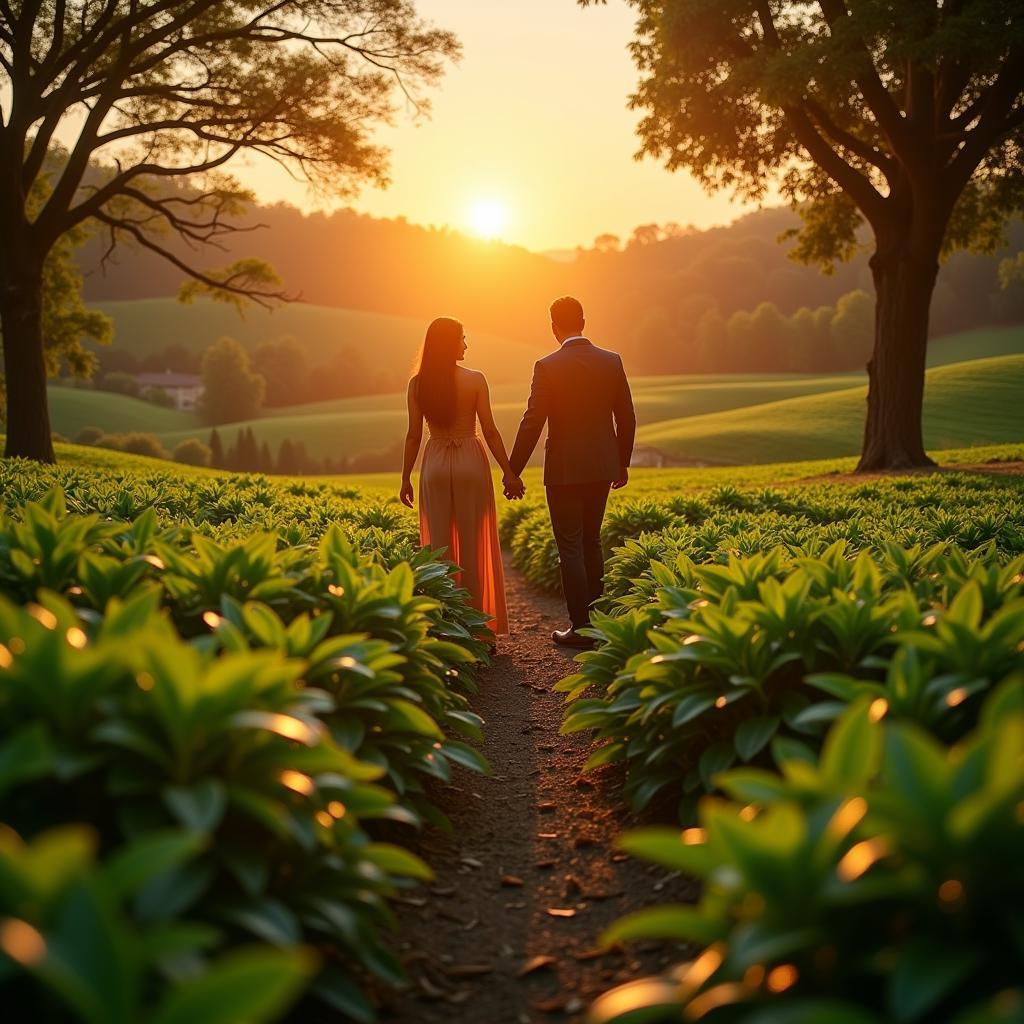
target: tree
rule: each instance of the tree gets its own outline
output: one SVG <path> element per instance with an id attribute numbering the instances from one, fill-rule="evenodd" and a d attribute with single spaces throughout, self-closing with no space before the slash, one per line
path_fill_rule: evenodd
<path id="1" fill-rule="evenodd" d="M 101 311 L 88 309 L 82 301 L 83 277 L 75 258 L 76 250 L 87 240 L 88 232 L 86 226 L 80 225 L 63 235 L 56 241 L 43 262 L 41 292 L 41 328 L 45 377 L 57 377 L 63 370 L 73 377 L 87 379 L 96 371 L 97 359 L 82 343 L 87 338 L 101 345 L 108 345 L 113 337 L 113 321 Z M 28 204 L 31 215 L 36 214 L 48 190 L 48 179 L 40 176 Z M 5 373 L 0 371 L 0 419 L 5 413 Z M 3 350 L 3 324 L 0 318 L 0 350 Z"/>
<path id="2" fill-rule="evenodd" d="M 236 157 L 259 154 L 270 158 L 319 189 L 345 196 L 361 181 L 385 182 L 385 152 L 369 138 L 372 127 L 391 118 L 395 89 L 422 108 L 421 89 L 439 79 L 445 59 L 458 56 L 457 40 L 417 18 L 412 0 L 153 0 L 147 3 L 90 0 L 0 2 L 0 313 L 9 399 L 6 454 L 53 461 L 45 386 L 43 279 L 46 258 L 62 236 L 82 225 L 99 224 L 113 247 L 125 241 L 159 254 L 190 279 L 183 298 L 207 291 L 214 297 L 237 302 L 250 297 L 267 304 L 284 296 L 275 277 L 261 260 L 242 259 L 221 270 L 202 269 L 183 258 L 167 237 L 199 249 L 243 228 L 234 218 L 250 195 L 223 173 Z M 28 203 L 59 132 L 70 148 L 43 206 L 33 217 Z M 93 172 L 96 163 L 107 169 L 97 181 Z"/>
<path id="3" fill-rule="evenodd" d="M 139 386 L 135 376 L 129 373 L 118 371 L 112 371 L 103 375 L 96 383 L 96 387 L 100 390 L 132 397 L 137 397 L 140 392 Z"/>
<path id="4" fill-rule="evenodd" d="M 189 438 L 180 442 L 173 450 L 173 461 L 191 466 L 206 467 L 211 466 L 211 451 L 209 447 L 197 438 Z"/>
<path id="5" fill-rule="evenodd" d="M 209 443 L 209 447 L 211 455 L 209 465 L 215 468 L 225 468 L 225 456 L 222 441 L 218 431 L 215 427 L 211 432 Z"/>
<path id="6" fill-rule="evenodd" d="M 640 13 L 632 49 L 641 77 L 631 105 L 645 113 L 638 128 L 643 154 L 663 159 L 669 169 L 688 168 L 708 189 L 729 188 L 747 200 L 762 200 L 773 177 L 804 219 L 794 257 L 829 268 L 857 251 L 859 227 L 866 221 L 875 241 L 870 263 L 876 294 L 876 316 L 861 470 L 931 464 L 923 448 L 921 419 L 930 300 L 940 257 L 956 248 L 995 249 L 1007 216 L 1024 205 L 1024 9 L 1018 0 L 804 0 L 628 0 Z M 605 0 L 578 0 L 583 7 Z"/>
<path id="7" fill-rule="evenodd" d="M 252 360 L 254 369 L 263 376 L 266 382 L 265 404 L 269 407 L 278 407 L 302 403 L 307 397 L 309 381 L 309 369 L 305 351 L 293 337 L 289 336 L 262 342 L 254 349 Z"/>
<path id="8" fill-rule="evenodd" d="M 202 413 L 208 422 L 216 424 L 234 422 L 251 418 L 257 415 L 262 403 L 265 385 L 263 377 L 251 371 L 249 354 L 237 340 L 224 336 L 207 349 L 202 360 L 203 393 L 200 401 Z"/>
<path id="9" fill-rule="evenodd" d="M 284 438 L 280 443 L 276 465 L 276 472 L 281 475 L 296 475 L 299 471 L 296 462 L 295 453 L 291 442 L 288 438 Z"/>
<path id="10" fill-rule="evenodd" d="M 842 296 L 838 301 L 830 323 L 830 333 L 837 352 L 846 358 L 860 354 L 867 355 L 871 352 L 874 330 L 874 321 L 872 303 L 869 295 L 860 289 Z"/>

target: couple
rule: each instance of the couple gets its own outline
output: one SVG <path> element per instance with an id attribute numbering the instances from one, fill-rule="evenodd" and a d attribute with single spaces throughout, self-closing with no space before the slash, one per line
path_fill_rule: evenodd
<path id="1" fill-rule="evenodd" d="M 412 469 L 420 448 L 424 419 L 430 429 L 421 467 L 419 498 L 421 544 L 448 550 L 448 557 L 461 567 L 461 582 L 471 595 L 473 605 L 488 615 L 496 634 L 508 634 L 503 572 L 490 465 L 476 429 L 479 422 L 483 438 L 502 471 L 505 497 L 515 501 L 526 493 L 521 475 L 547 422 L 544 481 L 570 624 L 552 635 L 555 644 L 585 649 L 592 642 L 578 632 L 589 624 L 590 605 L 602 594 L 603 562 L 600 531 L 609 491 L 626 485 L 635 432 L 635 417 L 630 390 L 619 355 L 594 346 L 584 335 L 583 305 L 573 297 L 562 297 L 550 306 L 551 330 L 560 348 L 535 364 L 530 399 L 509 457 L 492 416 L 487 380 L 481 372 L 458 366 L 467 349 L 462 323 L 441 317 L 428 327 L 417 369 L 408 388 L 409 426 L 405 444 L 401 502 L 413 507 Z"/>

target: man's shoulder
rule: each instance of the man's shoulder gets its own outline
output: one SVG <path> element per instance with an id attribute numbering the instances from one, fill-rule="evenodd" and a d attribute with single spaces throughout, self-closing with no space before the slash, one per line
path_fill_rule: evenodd
<path id="1" fill-rule="evenodd" d="M 610 363 L 614 365 L 620 361 L 620 356 L 616 352 L 597 346 L 592 342 L 585 346 L 560 347 L 537 361 L 537 365 L 551 366 L 570 361 L 574 358 L 574 353 L 585 352 L 588 358 Z"/>

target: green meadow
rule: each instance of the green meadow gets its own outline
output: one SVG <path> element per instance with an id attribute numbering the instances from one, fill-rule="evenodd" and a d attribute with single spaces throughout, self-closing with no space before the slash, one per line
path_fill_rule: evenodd
<path id="1" fill-rule="evenodd" d="M 641 444 L 655 448 L 674 461 L 725 465 L 853 456 L 860 445 L 866 389 L 863 374 L 818 375 L 687 375 L 637 378 L 632 381 Z M 1018 399 L 1024 379 L 1024 329 L 1002 328 L 965 332 L 932 341 L 925 404 L 925 437 L 929 447 L 944 448 L 1017 441 L 1024 437 L 1024 413 Z M 259 443 L 266 441 L 275 451 L 283 440 L 302 438 L 310 454 L 317 457 L 365 454 L 398 448 L 405 429 L 405 395 L 394 392 L 265 410 L 259 418 L 220 427 L 227 443 L 241 427 L 251 427 Z M 145 431 L 157 434 L 168 448 L 189 437 L 205 438 L 210 431 L 197 414 L 162 409 L 140 400 L 114 394 L 55 387 L 49 391 L 54 429 L 71 439 L 86 425 L 110 432 Z M 412 320 L 312 307 L 291 307 L 273 314 L 261 313 L 264 331 L 272 316 L 287 316 L 311 350 L 324 343 L 332 324 L 377 330 L 365 343 L 409 361 L 415 348 Z M 491 386 L 495 418 L 508 444 L 514 436 L 528 393 L 528 375 L 534 359 L 542 350 L 501 339 L 475 339 L 482 354 L 502 352 L 509 373 L 514 352 L 519 380 Z M 151 349 L 174 341 L 173 318 L 190 309 L 166 299 L 107 304 L 117 316 L 120 344 L 135 346 L 135 320 L 151 309 Z M 252 332 L 247 341 L 264 336 L 250 320 L 240 321 L 234 313 L 203 302 L 200 309 L 207 330 L 240 323 Z M 407 351 L 399 351 L 398 329 L 406 330 Z M 470 350 L 470 365 L 486 365 L 474 350 Z M 309 333 L 300 334 L 304 316 Z"/>

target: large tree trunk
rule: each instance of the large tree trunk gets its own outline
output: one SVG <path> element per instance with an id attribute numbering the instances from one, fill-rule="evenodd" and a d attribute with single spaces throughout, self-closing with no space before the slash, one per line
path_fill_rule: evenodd
<path id="1" fill-rule="evenodd" d="M 42 266 L 8 267 L 0 283 L 0 321 L 2 325 L 5 381 L 7 403 L 5 456 L 10 457 L 23 457 L 43 462 L 55 462 L 49 420 L 47 396 L 47 378 L 44 356 L 42 322 Z"/>
<path id="2" fill-rule="evenodd" d="M 923 449 L 922 416 L 930 303 L 938 269 L 938 252 L 933 246 L 917 248 L 908 243 L 880 248 L 870 260 L 876 292 L 875 344 L 868 366 L 869 384 L 867 416 L 859 472 L 922 467 L 934 465 Z"/>

